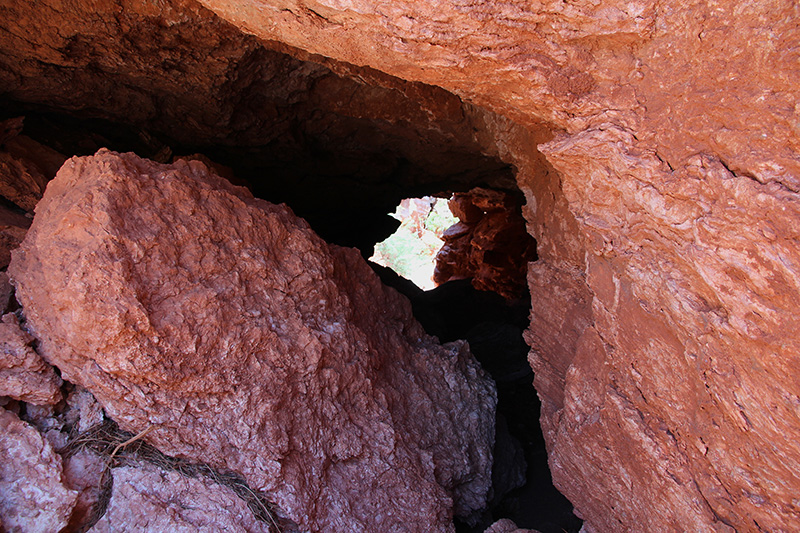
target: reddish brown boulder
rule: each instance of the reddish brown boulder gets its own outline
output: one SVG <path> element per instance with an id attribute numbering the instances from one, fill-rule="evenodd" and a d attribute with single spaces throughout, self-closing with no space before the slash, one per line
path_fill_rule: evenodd
<path id="1" fill-rule="evenodd" d="M 20 328 L 16 314 L 5 314 L 0 325 L 0 396 L 6 396 L 22 401 L 43 405 L 58 403 L 62 397 L 60 390 L 61 380 L 56 374 L 52 366 L 48 364 L 30 347 L 34 340 L 32 336 Z"/>
<path id="2" fill-rule="evenodd" d="M 105 514 L 90 531 L 94 533 L 110 533 L 122 531 L 140 532 L 219 531 L 242 533 L 271 533 L 270 524 L 256 519 L 246 503 L 229 488 L 203 476 L 191 478 L 174 471 L 166 471 L 149 463 L 113 468 L 113 491 Z"/>
<path id="3" fill-rule="evenodd" d="M 4 151 L 0 151 L 0 195 L 27 211 L 33 211 L 46 186 L 47 180 L 38 167 L 25 160 L 19 159 Z"/>
<path id="4" fill-rule="evenodd" d="M 162 165 L 102 150 L 94 157 L 70 159 L 48 187 L 28 236 L 9 267 L 31 330 L 39 338 L 42 355 L 61 369 L 64 377 L 89 389 L 122 428 L 137 433 L 152 427 L 146 439 L 165 452 L 242 473 L 252 488 L 264 492 L 285 514 L 305 529 L 329 531 L 452 530 L 452 513 L 466 514 L 483 506 L 490 481 L 495 399 L 493 383 L 485 376 L 463 342 L 440 346 L 411 318 L 409 302 L 381 284 L 356 250 L 327 245 L 286 207 L 269 204 L 215 176 L 198 160 Z"/>
<path id="5" fill-rule="evenodd" d="M 473 286 L 478 290 L 494 291 L 510 299 L 518 298 L 525 292 L 527 264 L 536 257 L 536 242 L 528 235 L 518 201 L 510 194 L 500 191 L 477 188 L 465 193 L 455 193 L 449 203 L 450 209 L 460 222 L 447 229 L 442 236 L 444 244 L 436 257 L 435 282 L 440 285 L 452 279 L 471 278 Z"/>
<path id="6" fill-rule="evenodd" d="M 317 58 L 375 84 L 389 78 L 335 60 L 373 67 L 408 80 L 426 82 L 455 92 L 454 115 L 468 114 L 484 150 L 513 164 L 528 201 L 524 211 L 541 259 L 530 268 L 529 282 L 534 301 L 529 336 L 554 478 L 587 520 L 587 530 L 713 530 L 729 524 L 739 530 L 799 530 L 798 495 L 797 375 L 797 192 L 800 188 L 800 70 L 796 2 L 649 2 L 641 0 L 486 2 L 203 0 L 204 4 L 248 33 L 335 59 Z M 145 3 L 72 3 L 68 13 L 59 2 L 47 3 L 49 18 L 18 2 L 3 8 L 4 20 L 10 23 L 0 76 L 15 98 L 73 109 L 108 106 L 112 116 L 128 113 L 140 122 L 179 121 L 179 131 L 198 130 L 196 123 L 209 123 L 211 131 L 230 131 L 213 110 L 232 108 L 201 97 L 203 85 L 221 84 L 210 95 L 244 93 L 263 72 L 225 49 L 237 32 L 196 9 L 193 2 L 169 2 L 160 11 Z M 371 90 L 342 90 L 355 115 L 371 101 L 382 100 L 387 122 L 420 116 L 398 112 L 401 106 Z M 175 28 L 163 50 L 150 35 L 159 27 Z M 243 108 L 242 129 L 264 117 Z M 198 109 L 205 109 L 201 120 L 185 120 Z M 136 42 L 143 53 L 131 56 L 129 42 Z M 63 94 L 65 78 L 78 90 Z M 411 94 L 414 83 L 394 85 Z M 180 101 L 163 112 L 156 104 Z M 421 88 L 419 101 L 435 92 Z M 218 80 L 238 80 L 232 87 Z"/>
<path id="7" fill-rule="evenodd" d="M 33 427 L 22 421 L 14 414 L 4 409 L 0 409 L 0 492 L 0 526 L 5 531 L 13 532 L 50 533 L 60 531 L 67 523 L 76 500 L 76 493 L 66 488 L 62 481 L 62 465 L 61 458 Z"/>

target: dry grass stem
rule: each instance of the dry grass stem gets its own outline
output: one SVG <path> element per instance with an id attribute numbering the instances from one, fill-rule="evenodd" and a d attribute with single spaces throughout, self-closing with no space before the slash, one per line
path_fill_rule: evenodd
<path id="1" fill-rule="evenodd" d="M 257 519 L 270 525 L 270 531 L 281 533 L 285 528 L 281 524 L 286 521 L 279 518 L 275 512 L 273 506 L 264 495 L 250 488 L 242 477 L 232 472 L 221 472 L 204 463 L 193 463 L 186 460 L 167 456 L 142 439 L 156 427 L 151 425 L 136 435 L 123 431 L 112 420 L 107 420 L 79 434 L 73 436 L 59 452 L 65 459 L 81 450 L 89 450 L 101 456 L 106 461 L 101 480 L 101 494 L 89 518 L 80 531 L 87 531 L 104 515 L 108 505 L 113 487 L 112 467 L 123 465 L 134 465 L 138 462 L 148 462 L 166 470 L 176 471 L 185 476 L 195 478 L 203 476 L 231 489 L 238 497 L 244 501 Z"/>

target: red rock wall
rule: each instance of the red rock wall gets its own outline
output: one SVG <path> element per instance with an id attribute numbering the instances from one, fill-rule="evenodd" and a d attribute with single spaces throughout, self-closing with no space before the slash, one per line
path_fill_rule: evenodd
<path id="1" fill-rule="evenodd" d="M 555 480 L 594 530 L 675 531 L 693 530 L 792 531 L 800 529 L 800 407 L 798 317 L 800 298 L 800 253 L 797 246 L 800 216 L 800 48 L 800 6 L 793 2 L 658 3 L 641 1 L 484 3 L 239 0 L 201 0 L 204 4 L 245 31 L 343 61 L 370 66 L 403 78 L 439 85 L 491 111 L 474 110 L 485 122 L 479 133 L 487 151 L 499 154 L 517 167 L 519 184 L 527 194 L 529 229 L 539 243 L 539 260 L 528 272 L 535 307 L 529 337 Z"/>

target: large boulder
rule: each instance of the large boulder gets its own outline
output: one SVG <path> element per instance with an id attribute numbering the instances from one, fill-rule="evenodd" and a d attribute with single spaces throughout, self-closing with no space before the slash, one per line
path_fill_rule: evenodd
<path id="1" fill-rule="evenodd" d="M 281 512 L 305 529 L 320 531 L 452 531 L 452 514 L 466 515 L 484 505 L 491 475 L 495 389 L 462 342 L 441 346 L 413 320 L 407 300 L 382 285 L 356 251 L 328 245 L 286 207 L 268 204 L 213 174 L 200 161 L 180 161 L 168 166 L 103 150 L 94 156 L 69 160 L 47 188 L 29 232 L 9 268 L 26 315 L 28 328 L 40 341 L 40 353 L 70 381 L 88 388 L 123 429 L 137 433 L 150 429 L 146 439 L 164 452 L 241 473 L 253 489 L 264 492 Z"/>

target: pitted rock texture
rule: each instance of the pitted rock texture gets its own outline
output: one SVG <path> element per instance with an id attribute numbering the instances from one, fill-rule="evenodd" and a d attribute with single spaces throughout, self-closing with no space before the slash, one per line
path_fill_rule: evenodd
<path id="1" fill-rule="evenodd" d="M 610 490 L 624 498 L 638 498 L 649 491 L 671 518 L 658 517 L 644 507 L 626 507 L 623 522 L 639 522 L 646 528 L 791 531 L 800 526 L 800 515 L 795 496 L 800 485 L 800 427 L 797 422 L 800 389 L 795 376 L 800 367 L 800 341 L 790 333 L 800 327 L 796 306 L 800 299 L 799 254 L 795 244 L 800 232 L 800 197 L 784 187 L 733 174 L 719 160 L 702 155 L 689 160 L 681 171 L 673 171 L 653 153 L 637 151 L 635 138 L 620 129 L 590 130 L 576 139 L 559 139 L 544 146 L 545 153 L 564 174 L 583 177 L 564 182 L 564 192 L 588 235 L 587 278 L 594 323 L 574 332 L 574 361 L 566 371 L 562 413 L 545 423 L 554 448 L 551 460 L 572 482 L 563 486 L 568 496 L 575 498 L 603 473 Z M 611 502 L 598 500 L 584 505 L 598 531 L 614 527 Z"/>
<path id="2" fill-rule="evenodd" d="M 569 495 L 591 530 L 623 529 L 660 531 L 725 528 L 726 521 L 738 530 L 800 530 L 800 510 L 792 494 L 799 494 L 797 428 L 798 385 L 787 379 L 798 372 L 794 311 L 784 312 L 798 301 L 795 208 L 800 187 L 800 79 L 798 7 L 797 2 L 650 2 L 642 0 L 499 2 L 494 3 L 331 0 L 203 0 L 203 4 L 248 33 L 333 59 L 311 56 L 370 84 L 390 83 L 376 71 L 449 89 L 468 104 L 460 106 L 483 150 L 513 165 L 528 201 L 524 212 L 540 258 L 528 271 L 529 288 L 534 299 L 528 337 L 555 482 Z M 182 102 L 210 80 L 242 79 L 229 87 L 248 96 L 258 57 L 240 75 L 226 65 L 224 45 L 236 40 L 233 28 L 210 23 L 192 3 L 168 2 L 160 13 L 147 12 L 147 2 L 98 3 L 48 4 L 47 18 L 34 8 L 44 3 L 8 3 L 1 21 L 13 30 L 3 53 L 2 82 L 21 100 L 77 110 L 91 97 L 97 108 L 143 111 L 144 119 L 187 115 L 152 113 L 154 102 Z M 428 104 L 438 99 L 418 84 L 403 82 L 393 88 Z M 186 54 L 181 41 L 192 41 L 191 52 L 206 40 L 215 53 Z M 244 107 L 242 124 L 272 114 Z M 207 79 L 184 76 L 180 69 L 213 73 Z M 165 51 L 149 35 L 172 35 Z M 164 76 L 136 76 L 143 65 Z M 379 97 L 368 90 L 355 108 Z M 226 122 L 211 118 L 211 131 Z M 179 130 L 195 129 L 189 120 Z"/>
<path id="3" fill-rule="evenodd" d="M 158 533 L 165 532 L 179 532 L 183 533 L 198 532 L 271 533 L 270 524 L 258 521 L 243 500 L 239 499 L 231 489 L 202 476 L 194 478 L 186 477 L 175 471 L 166 471 L 147 463 L 133 466 L 124 466 L 113 469 L 113 492 L 105 514 L 89 531 L 93 533 L 110 533 L 122 531 Z"/>
<path id="4" fill-rule="evenodd" d="M 0 527 L 10 532 L 50 533 L 59 531 L 67 524 L 77 497 L 76 492 L 66 488 L 62 480 L 62 459 L 33 427 L 22 421 L 12 412 L 0 408 L 0 493 Z"/>
<path id="5" fill-rule="evenodd" d="M 536 243 L 528 234 L 520 210 L 519 200 L 509 193 L 480 188 L 476 188 L 466 193 L 455 193 L 449 202 L 450 211 L 461 221 L 446 230 L 442 237 L 444 244 L 436 256 L 435 282 L 440 285 L 452 279 L 470 278 L 474 287 L 479 290 L 494 291 L 509 299 L 519 298 L 525 293 L 528 262 L 536 258 Z"/>
<path id="6" fill-rule="evenodd" d="M 514 165 L 528 201 L 525 213 L 541 259 L 530 267 L 528 281 L 534 301 L 529 339 L 554 479 L 593 530 L 681 531 L 688 530 L 792 531 L 800 529 L 798 420 L 800 351 L 796 334 L 800 254 L 796 248 L 800 173 L 800 84 L 798 5 L 792 1 L 714 4 L 692 0 L 670 4 L 640 1 L 471 3 L 249 0 L 203 0 L 204 4 L 250 33 L 359 65 L 369 65 L 404 78 L 438 85 L 504 116 L 485 115 L 486 146 Z"/>
<path id="7" fill-rule="evenodd" d="M 452 530 L 452 513 L 466 514 L 483 506 L 490 483 L 495 397 L 494 387 L 461 341 L 440 347 L 411 317 L 409 302 L 382 285 L 357 251 L 327 245 L 286 207 L 269 204 L 214 175 L 199 161 L 163 165 L 102 150 L 96 156 L 69 160 L 48 187 L 27 237 L 9 267 L 32 332 L 39 338 L 41 355 L 61 369 L 64 378 L 88 388 L 118 425 L 134 434 L 153 426 L 146 439 L 164 452 L 241 473 L 253 489 L 263 491 L 292 520 L 313 531 Z"/>
<path id="8" fill-rule="evenodd" d="M 33 349 L 31 345 L 35 338 L 20 328 L 16 314 L 4 314 L 0 323 L 0 396 L 7 396 L 18 400 L 41 405 L 52 405 L 57 403 L 63 398 L 60 389 L 62 382 L 55 372 L 54 368 L 45 362 Z"/>

